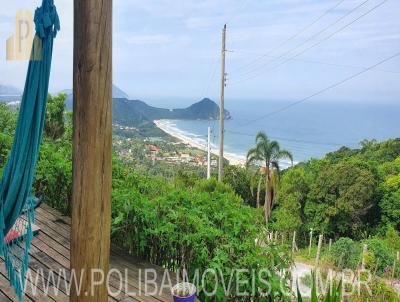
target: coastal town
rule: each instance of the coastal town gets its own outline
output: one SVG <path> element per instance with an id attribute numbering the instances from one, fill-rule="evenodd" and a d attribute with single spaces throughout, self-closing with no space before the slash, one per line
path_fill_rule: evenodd
<path id="1" fill-rule="evenodd" d="M 123 159 L 126 163 L 140 162 L 146 165 L 155 165 L 158 161 L 170 165 L 187 165 L 195 167 L 207 167 L 207 154 L 206 150 L 202 150 L 171 136 L 167 134 L 161 137 L 145 137 L 141 138 L 132 136 L 128 137 L 127 132 L 136 132 L 135 127 L 131 127 L 118 125 L 113 126 L 122 132 L 126 135 L 115 135 L 113 139 L 114 150 L 117 154 L 119 158 Z M 211 157 L 211 167 L 217 167 L 217 157 L 213 154 Z"/>

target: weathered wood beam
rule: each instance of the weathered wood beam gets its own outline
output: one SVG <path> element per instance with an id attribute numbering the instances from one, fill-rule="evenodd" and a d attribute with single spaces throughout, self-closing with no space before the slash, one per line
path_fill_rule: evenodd
<path id="1" fill-rule="evenodd" d="M 112 0 L 74 0 L 74 65 L 73 74 L 74 101 L 73 108 L 74 113 L 73 154 L 73 187 L 71 241 L 71 269 L 75 270 L 78 282 L 82 276 L 80 291 L 72 284 L 70 301 L 78 302 L 107 302 L 107 289 L 106 282 L 95 286 L 95 282 L 100 280 L 100 275 L 95 270 L 103 270 L 105 279 L 109 269 L 110 235 L 111 205 L 112 149 Z"/>

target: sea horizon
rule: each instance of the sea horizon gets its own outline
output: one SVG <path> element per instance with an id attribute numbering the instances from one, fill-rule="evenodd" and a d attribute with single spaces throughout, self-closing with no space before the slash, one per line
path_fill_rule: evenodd
<path id="1" fill-rule="evenodd" d="M 226 106 L 233 118 L 225 121 L 225 157 L 235 161 L 245 162 L 247 152 L 254 144 L 255 136 L 258 131 L 264 131 L 270 139 L 278 141 L 283 148 L 293 152 L 294 163 L 308 160 L 312 158 L 322 158 L 328 153 L 340 149 L 341 147 L 358 148 L 363 139 L 382 141 L 387 139 L 400 137 L 400 104 L 380 104 L 368 102 L 358 103 L 311 102 L 306 104 L 301 104 L 282 113 L 270 115 L 270 114 L 291 103 L 290 102 L 272 101 L 265 104 L 254 102 L 231 103 Z M 217 153 L 219 139 L 218 135 L 219 129 L 219 120 L 161 120 L 156 123 L 158 127 L 173 136 L 202 150 L 206 150 L 207 142 L 207 128 L 211 127 L 211 146 L 213 153 Z"/>

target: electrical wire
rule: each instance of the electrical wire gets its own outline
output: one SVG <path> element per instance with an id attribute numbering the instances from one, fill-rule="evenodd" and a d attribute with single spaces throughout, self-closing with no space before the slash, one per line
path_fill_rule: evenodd
<path id="1" fill-rule="evenodd" d="M 290 37 L 279 44 L 278 46 L 264 54 L 256 58 L 250 62 L 233 70 L 234 71 L 236 71 L 244 69 L 256 63 L 260 60 L 264 58 L 269 56 L 272 53 L 279 49 L 286 44 L 297 37 L 318 22 L 330 12 L 344 2 L 344 0 L 340 0 L 342 1 L 338 1 L 335 5 L 331 7 L 319 16 L 317 18 Z"/>
<path id="2" fill-rule="evenodd" d="M 366 4 L 370 0 L 366 0 L 358 5 L 341 17 L 320 31 L 310 37 L 295 47 L 290 49 L 279 56 L 275 59 L 270 60 L 263 64 L 251 70 L 238 75 L 241 76 L 249 75 L 257 71 L 262 69 L 272 63 L 282 58 L 305 45 L 309 42 L 313 40 L 321 34 L 325 32 L 333 26 Z M 359 20 L 384 4 L 389 0 L 384 0 L 369 10 L 338 29 L 331 34 L 314 44 L 294 56 L 289 58 L 274 66 L 272 69 L 274 69 L 284 64 L 294 58 L 314 47 L 329 39 L 349 26 L 353 24 Z M 231 84 L 236 84 L 256 77 L 263 73 L 263 71 L 256 73 L 256 75 L 237 81 Z"/>
<path id="3" fill-rule="evenodd" d="M 377 5 L 372 8 L 358 17 L 337 30 L 323 39 L 314 44 L 298 53 L 297 54 L 282 61 L 278 64 L 267 70 L 269 71 L 273 70 L 279 67 L 293 59 L 297 58 L 297 57 L 316 46 L 329 39 L 349 26 L 353 24 L 376 9 L 381 6 L 386 2 L 389 0 L 384 0 Z M 234 85 L 254 78 L 257 77 L 263 73 L 258 73 L 252 76 L 235 82 L 230 85 Z"/>
<path id="4" fill-rule="evenodd" d="M 317 60 L 305 59 L 294 57 L 284 57 L 283 59 L 298 61 L 306 63 L 316 64 L 325 65 L 343 68 L 360 69 L 364 69 L 367 67 L 356 65 L 342 64 L 327 62 Z M 400 71 L 381 69 L 374 69 L 377 71 L 387 73 L 396 74 L 400 74 Z M 249 52 L 241 50 L 235 50 L 235 52 L 244 52 L 251 53 Z M 278 56 L 267 56 L 274 59 L 278 59 Z M 253 52 L 252 52 L 253 55 L 255 53 Z"/>
<path id="5" fill-rule="evenodd" d="M 260 120 L 282 112 L 292 107 L 302 103 L 314 97 L 334 88 L 343 84 L 369 71 L 384 63 L 393 59 L 396 57 L 400 56 L 400 52 L 398 52 L 391 56 L 382 60 L 377 63 L 370 66 L 361 71 L 354 74 L 348 77 L 314 93 L 308 96 L 297 101 L 287 105 L 281 108 L 264 115 L 257 118 L 245 124 L 241 124 L 243 125 L 241 126 L 250 124 Z"/>

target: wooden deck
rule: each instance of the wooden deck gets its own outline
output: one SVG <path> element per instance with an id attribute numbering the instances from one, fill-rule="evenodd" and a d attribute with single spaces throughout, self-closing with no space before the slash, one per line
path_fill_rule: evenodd
<path id="1" fill-rule="evenodd" d="M 69 301 L 68 292 L 70 278 L 70 218 L 63 216 L 55 210 L 44 204 L 36 210 L 36 223 L 41 229 L 40 233 L 33 239 L 30 251 L 30 272 L 33 282 L 38 278 L 36 293 L 31 282 L 28 281 L 25 294 L 24 301 L 61 301 L 65 302 Z M 173 300 L 167 286 L 163 291 L 159 290 L 165 271 L 161 268 L 147 263 L 127 255 L 117 248 L 113 247 L 110 258 L 110 268 L 120 271 L 124 280 L 120 293 L 121 276 L 116 273 L 110 274 L 109 283 L 109 291 L 114 294 L 109 296 L 109 301 L 164 302 Z M 0 301 L 18 301 L 13 290 L 9 285 L 3 260 L 0 265 Z M 153 283 L 145 284 L 145 269 L 150 269 L 157 272 L 156 283 L 158 287 L 157 292 Z M 170 273 L 171 282 L 177 280 Z M 153 277 L 150 271 L 148 275 L 150 281 Z M 54 281 L 52 280 L 50 272 L 54 273 Z"/>

